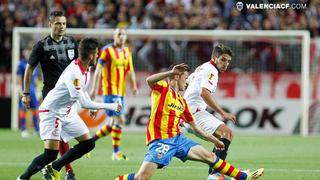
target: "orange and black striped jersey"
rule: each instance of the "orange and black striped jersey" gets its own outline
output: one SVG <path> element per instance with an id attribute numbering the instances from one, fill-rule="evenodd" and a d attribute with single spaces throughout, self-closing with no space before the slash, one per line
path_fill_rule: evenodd
<path id="1" fill-rule="evenodd" d="M 113 95 L 124 96 L 126 91 L 126 76 L 129 71 L 133 71 L 132 54 L 129 48 L 128 47 L 120 48 L 115 47 L 112 43 L 103 47 L 100 56 L 98 65 L 103 67 L 102 68 L 102 89 L 103 95 Z"/>
<path id="2" fill-rule="evenodd" d="M 156 139 L 165 139 L 174 137 L 180 134 L 180 129 L 179 124 L 181 119 L 187 122 L 193 121 L 194 119 L 185 100 L 182 96 L 172 89 L 169 84 L 165 81 L 160 81 L 151 87 L 152 91 L 151 95 L 152 101 L 151 114 L 150 119 L 147 126 L 147 137 L 146 141 L 147 145 L 151 142 Z"/>

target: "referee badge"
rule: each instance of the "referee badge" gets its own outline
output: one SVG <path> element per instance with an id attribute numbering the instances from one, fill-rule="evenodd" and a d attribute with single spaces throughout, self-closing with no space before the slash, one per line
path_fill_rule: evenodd
<path id="1" fill-rule="evenodd" d="M 73 60 L 73 59 L 75 55 L 74 49 L 68 49 L 67 52 L 69 59 Z"/>
<path id="2" fill-rule="evenodd" d="M 80 80 L 78 79 L 74 79 L 73 83 L 75 87 L 75 89 L 79 90 L 80 88 Z"/>

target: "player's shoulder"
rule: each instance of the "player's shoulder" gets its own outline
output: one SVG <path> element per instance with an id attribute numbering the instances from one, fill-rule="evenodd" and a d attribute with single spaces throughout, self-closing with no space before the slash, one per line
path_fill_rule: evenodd
<path id="1" fill-rule="evenodd" d="M 101 48 L 102 51 L 106 50 L 112 47 L 113 45 L 113 43 L 110 43 L 106 45 Z"/>
<path id="2" fill-rule="evenodd" d="M 206 70 L 206 71 L 211 73 L 218 74 L 218 71 L 216 67 L 210 62 L 204 62 L 206 63 L 202 64 L 202 68 Z"/>

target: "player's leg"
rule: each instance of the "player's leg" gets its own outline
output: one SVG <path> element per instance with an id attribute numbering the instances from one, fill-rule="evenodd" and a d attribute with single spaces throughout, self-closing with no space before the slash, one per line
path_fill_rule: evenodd
<path id="1" fill-rule="evenodd" d="M 87 133 L 75 138 L 80 142 L 71 148 L 64 154 L 62 156 L 52 163 L 52 168 L 58 171 L 60 171 L 63 166 L 72 162 L 75 160 L 80 158 L 85 154 L 91 151 L 95 146 L 95 144 L 89 133 Z"/>
<path id="2" fill-rule="evenodd" d="M 112 129 L 112 124 L 114 123 L 109 123 L 105 125 L 97 131 L 96 132 L 94 136 L 93 137 L 93 138 L 95 141 L 101 138 L 110 134 Z M 103 98 L 103 102 L 106 103 L 112 103 L 116 101 L 114 99 L 113 96 L 109 95 L 104 95 Z M 110 110 L 106 109 L 106 114 L 108 118 L 112 118 L 115 114 L 115 112 Z M 113 122 L 113 120 L 110 121 Z"/>
<path id="3" fill-rule="evenodd" d="M 59 119 L 60 118 L 57 118 L 55 113 L 46 112 L 40 114 L 41 123 L 40 126 L 40 136 L 43 141 L 44 139 L 44 152 L 40 155 L 33 159 L 33 160 L 27 169 L 20 177 L 20 179 L 30 179 L 31 176 L 39 171 L 43 168 L 48 164 L 55 160 L 57 158 L 59 146 L 59 142 L 61 131 L 61 123 Z"/>
<path id="4" fill-rule="evenodd" d="M 70 148 L 68 142 L 64 142 L 62 139 L 59 143 L 60 144 L 59 149 L 60 156 L 62 156 L 67 152 L 68 152 Z M 72 167 L 70 163 L 69 163 L 64 166 L 65 168 L 66 173 L 68 177 L 68 179 L 76 179 L 74 178 L 75 174 Z"/>
<path id="5" fill-rule="evenodd" d="M 148 162 L 144 161 L 141 166 L 139 170 L 135 175 L 135 173 L 131 173 L 119 176 L 114 180 L 149 180 L 155 172 L 158 166 L 158 164 L 152 162 Z"/>
<path id="6" fill-rule="evenodd" d="M 238 169 L 232 165 L 216 156 L 214 153 L 208 151 L 200 145 L 196 145 L 189 150 L 187 158 L 190 160 L 203 162 L 207 164 L 217 172 L 241 180 L 256 179 L 262 175 L 264 170 L 263 169 L 259 169 L 248 174 L 245 172 Z"/>
<path id="7" fill-rule="evenodd" d="M 223 150 L 216 150 L 214 147 L 213 151 L 219 158 L 225 160 L 226 158 L 228 149 L 231 142 L 234 136 L 234 135 L 232 131 L 229 127 L 224 124 L 221 124 L 214 133 L 213 135 L 220 138 L 218 139 L 223 142 L 225 146 L 225 149 Z"/>
<path id="8" fill-rule="evenodd" d="M 224 160 L 226 159 L 228 150 L 234 135 L 231 129 L 223 123 L 217 128 L 213 135 L 218 138 L 219 138 L 220 141 L 224 143 L 225 148 L 222 150 L 217 150 L 214 146 L 212 152 L 216 154 L 220 159 Z M 218 173 L 216 173 L 209 165 L 209 169 L 208 171 L 209 173 L 208 180 L 215 179 L 216 179 L 221 176 L 223 177 L 224 176 Z"/>
<path id="9" fill-rule="evenodd" d="M 124 123 L 125 119 L 123 115 L 119 115 L 121 116 L 114 116 L 114 122 L 112 126 L 111 134 L 113 150 L 112 156 L 112 160 L 128 160 L 127 156 L 124 155 L 120 150 L 120 146 L 122 135 L 122 127 L 121 127 Z"/>
<path id="10" fill-rule="evenodd" d="M 95 147 L 95 143 L 93 139 L 91 137 L 88 129 L 84 122 L 81 119 L 78 114 L 76 114 L 69 118 L 71 118 L 72 119 L 67 119 L 65 120 L 69 122 L 64 126 L 62 126 L 61 138 L 66 142 L 74 138 L 80 143 L 77 144 L 64 154 L 58 159 L 52 163 L 52 168 L 58 171 L 60 171 L 63 166 L 72 162 L 77 159 L 78 159 L 90 151 Z"/>
<path id="11" fill-rule="evenodd" d="M 137 174 L 132 173 L 120 176 L 115 180 L 119 180 L 127 178 L 129 180 L 133 180 L 133 178 L 136 180 L 147 180 L 151 178 L 157 168 L 162 168 L 168 165 L 169 165 L 170 162 L 172 158 L 177 152 L 177 142 L 178 137 L 173 137 L 175 138 L 164 139 L 160 139 L 152 141 L 148 146 L 148 151 L 141 166 Z"/>
<path id="12" fill-rule="evenodd" d="M 219 138 L 219 140 L 223 142 L 225 146 L 225 150 L 216 150 L 216 148 L 213 148 L 213 153 L 215 153 L 220 159 L 225 160 L 228 152 L 229 146 L 233 138 L 233 134 L 230 128 L 229 128 L 221 121 L 210 113 L 206 111 L 200 111 L 194 114 L 197 124 L 208 133 L 212 134 L 218 138 Z M 209 177 L 214 174 L 219 177 L 219 174 L 215 174 L 215 173 L 211 167 L 209 165 Z"/>

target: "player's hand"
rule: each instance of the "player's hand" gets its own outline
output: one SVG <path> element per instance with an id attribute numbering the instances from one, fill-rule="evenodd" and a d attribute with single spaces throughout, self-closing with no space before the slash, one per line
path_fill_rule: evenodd
<path id="1" fill-rule="evenodd" d="M 30 95 L 23 95 L 22 97 L 22 101 L 26 108 L 29 109 L 30 107 L 30 103 L 31 99 L 30 101 Z"/>
<path id="2" fill-rule="evenodd" d="M 90 110 L 90 117 L 93 119 L 95 119 L 97 115 L 98 111 L 99 110 Z"/>
<path id="3" fill-rule="evenodd" d="M 175 65 L 172 70 L 171 70 L 174 75 L 181 75 L 184 71 L 188 71 L 189 69 L 188 65 L 184 63 L 180 63 L 182 64 Z"/>
<path id="4" fill-rule="evenodd" d="M 216 149 L 221 150 L 223 150 L 225 148 L 224 143 L 219 140 L 218 140 L 214 143 L 216 147 Z"/>
<path id="5" fill-rule="evenodd" d="M 134 94 L 132 95 L 138 95 L 139 93 L 138 88 L 137 87 L 133 87 L 132 93 Z"/>
<path id="6" fill-rule="evenodd" d="M 232 121 L 234 124 L 236 122 L 236 118 L 235 115 L 234 115 L 230 113 L 224 112 L 225 113 L 221 114 L 222 118 L 228 120 Z"/>

